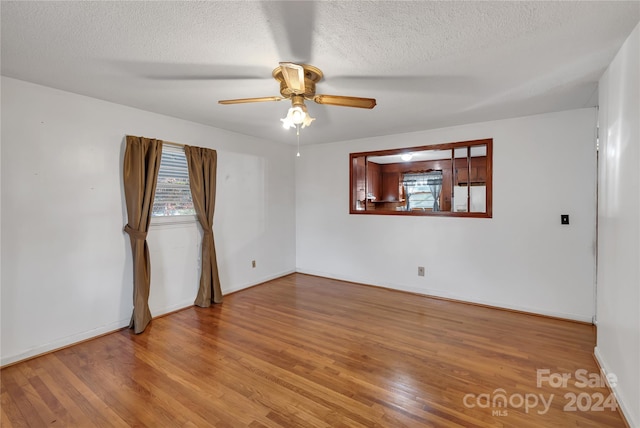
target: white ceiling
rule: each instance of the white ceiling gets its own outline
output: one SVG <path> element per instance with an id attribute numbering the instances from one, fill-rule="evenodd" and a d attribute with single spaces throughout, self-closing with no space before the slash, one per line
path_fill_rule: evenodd
<path id="1" fill-rule="evenodd" d="M 310 114 L 318 120 L 300 132 L 302 144 L 321 143 L 392 134 L 474 122 L 592 106 L 597 104 L 597 80 L 640 18 L 640 2 L 441 2 L 371 1 L 263 2 L 250 1 L 172 2 L 59 2 L 1 1 L 1 69 L 3 75 L 270 140 L 295 143 L 295 131 L 282 129 L 279 119 L 287 113 L 288 101 L 221 106 L 216 101 L 222 99 L 279 95 L 279 87 L 270 72 L 282 61 L 309 63 L 322 69 L 326 78 L 318 84 L 317 93 L 377 98 L 378 105 L 373 111 L 307 103 Z"/>

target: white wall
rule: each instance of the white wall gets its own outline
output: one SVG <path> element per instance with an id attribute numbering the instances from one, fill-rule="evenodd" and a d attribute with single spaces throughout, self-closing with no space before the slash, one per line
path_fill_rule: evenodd
<path id="1" fill-rule="evenodd" d="M 132 270 L 129 238 L 122 230 L 126 221 L 121 170 L 125 134 L 145 136 L 197 146 L 213 148 L 218 151 L 218 180 L 214 229 L 223 294 L 295 271 L 294 152 L 291 147 L 20 81 L 2 77 L 2 127 L 1 182 L 2 188 L 1 363 L 5 364 L 128 325 L 132 310 Z M 153 316 L 193 304 L 198 285 L 200 230 L 193 224 L 152 227 L 148 236 L 152 261 L 150 306 Z M 250 268 L 255 258 L 258 267 Z"/>
<path id="2" fill-rule="evenodd" d="M 571 111 L 384 137 L 372 138 L 307 147 L 296 168 L 296 233 L 297 269 L 303 272 L 398 289 L 591 322 L 594 313 L 595 171 L 595 108 Z M 493 219 L 359 215 L 349 215 L 349 194 L 348 153 L 355 152 L 453 142 L 493 137 Z M 563 227 L 560 223 L 560 214 L 569 214 L 571 224 Z M 417 266 L 426 266 L 426 277 L 417 277 Z"/>
<path id="3" fill-rule="evenodd" d="M 614 390 L 631 427 L 640 427 L 640 191 L 640 23 L 625 43 L 599 82 L 600 165 L 599 172 L 597 319 L 597 339 L 596 356 L 605 370 L 618 376 L 618 383 Z"/>

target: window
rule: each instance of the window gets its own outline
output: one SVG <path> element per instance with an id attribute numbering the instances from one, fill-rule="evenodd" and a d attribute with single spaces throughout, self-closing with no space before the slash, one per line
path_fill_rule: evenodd
<path id="1" fill-rule="evenodd" d="M 194 208 L 190 189 L 188 169 L 184 149 L 180 147 L 169 145 L 165 143 L 162 149 L 162 154 L 157 183 L 155 196 L 152 213 L 152 217 L 187 216 L 193 216 L 196 214 Z"/>
<path id="2" fill-rule="evenodd" d="M 470 217 L 492 218 L 492 139 L 478 140 L 350 154 L 350 214 L 380 214 Z"/>
<path id="3" fill-rule="evenodd" d="M 426 210 L 439 211 L 439 197 L 442 186 L 442 171 L 432 171 L 421 173 L 407 173 L 403 174 L 403 190 L 406 200 L 406 210 Z"/>

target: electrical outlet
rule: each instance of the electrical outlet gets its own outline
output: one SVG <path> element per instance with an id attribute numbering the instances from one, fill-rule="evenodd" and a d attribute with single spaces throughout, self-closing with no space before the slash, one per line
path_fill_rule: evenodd
<path id="1" fill-rule="evenodd" d="M 425 276 L 425 268 L 420 266 L 418 268 L 418 276 Z"/>
<path id="2" fill-rule="evenodd" d="M 252 260 L 251 265 L 252 263 L 252 268 L 256 268 L 256 261 L 254 260 Z"/>

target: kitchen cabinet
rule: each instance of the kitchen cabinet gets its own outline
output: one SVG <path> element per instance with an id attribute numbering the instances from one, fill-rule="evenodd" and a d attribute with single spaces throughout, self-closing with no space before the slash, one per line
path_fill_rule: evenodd
<path id="1" fill-rule="evenodd" d="M 381 201 L 399 201 L 399 196 L 400 174 L 397 172 L 382 172 L 381 177 Z"/>
<path id="2" fill-rule="evenodd" d="M 466 186 L 468 183 L 472 185 L 486 184 L 486 160 L 483 158 L 473 158 L 470 169 L 467 165 L 466 159 L 457 159 L 455 165 L 455 185 L 460 186 Z"/>
<path id="3" fill-rule="evenodd" d="M 367 199 L 374 201 L 381 200 L 381 168 L 379 164 L 372 162 L 367 162 Z"/>

